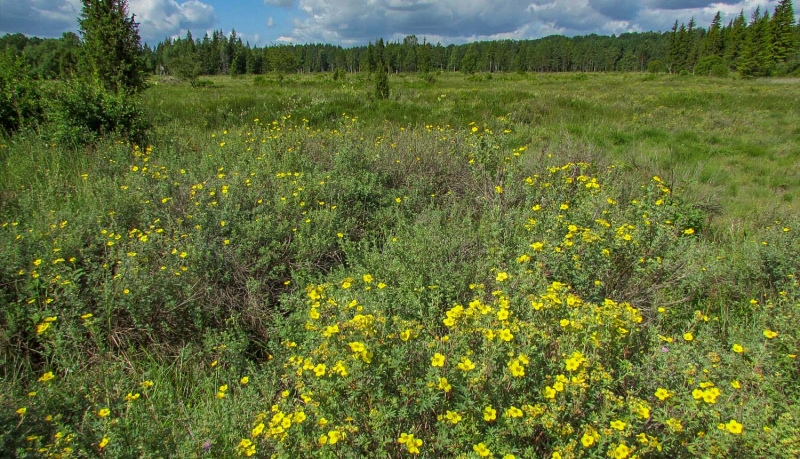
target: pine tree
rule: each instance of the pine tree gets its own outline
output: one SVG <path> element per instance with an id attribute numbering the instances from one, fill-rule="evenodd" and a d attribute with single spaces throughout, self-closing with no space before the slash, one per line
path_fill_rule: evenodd
<path id="1" fill-rule="evenodd" d="M 794 32 L 793 28 L 795 23 L 794 13 L 791 0 L 781 0 L 779 4 L 775 9 L 771 23 L 771 30 L 773 46 L 773 57 L 776 62 L 785 62 L 792 52 L 797 44 L 797 36 Z"/>
<path id="2" fill-rule="evenodd" d="M 724 55 L 727 62 L 738 69 L 739 58 L 747 36 L 747 24 L 743 10 L 729 26 L 724 44 Z"/>
<path id="3" fill-rule="evenodd" d="M 768 12 L 762 18 L 760 15 L 760 7 L 757 7 L 751 19 L 751 23 L 747 30 L 747 35 L 737 66 L 740 73 L 744 76 L 751 76 L 756 77 L 768 75 L 771 68 L 772 61 L 770 23 Z"/>
<path id="4" fill-rule="evenodd" d="M 376 83 L 376 90 L 375 94 L 377 99 L 388 99 L 390 94 L 388 79 L 388 70 L 387 66 L 384 62 L 380 61 L 378 63 Z"/>
<path id="5" fill-rule="evenodd" d="M 127 0 L 82 0 L 83 7 L 80 19 L 80 31 L 84 41 L 81 51 L 81 70 L 97 79 L 109 90 L 136 93 L 146 88 L 145 73 L 145 62 L 140 58 L 141 46 L 138 26 L 133 15 L 128 15 Z"/>
<path id="6" fill-rule="evenodd" d="M 721 16 L 718 10 L 706 34 L 703 39 L 702 46 L 702 56 L 717 56 L 722 57 L 722 43 L 721 20 Z"/>

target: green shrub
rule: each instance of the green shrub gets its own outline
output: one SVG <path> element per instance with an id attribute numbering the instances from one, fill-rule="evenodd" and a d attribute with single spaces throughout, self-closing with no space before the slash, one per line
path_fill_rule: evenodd
<path id="1" fill-rule="evenodd" d="M 42 113 L 39 89 L 38 85 L 29 78 L 22 58 L 15 56 L 11 50 L 7 48 L 0 56 L 0 129 L 10 133 L 27 126 L 38 124 Z"/>
<path id="2" fill-rule="evenodd" d="M 648 62 L 647 71 L 649 73 L 662 73 L 666 72 L 666 67 L 662 61 L 658 60 L 652 60 Z"/>
<path id="3" fill-rule="evenodd" d="M 698 61 L 694 68 L 695 75 L 708 76 L 710 75 L 712 69 L 719 66 L 723 66 L 727 69 L 725 62 L 721 57 L 714 55 L 709 56 L 705 56 Z"/>
<path id="4" fill-rule="evenodd" d="M 375 94 L 377 99 L 388 99 L 390 95 L 390 92 L 388 80 L 388 72 L 380 69 L 377 73 Z"/>
<path id="5" fill-rule="evenodd" d="M 80 145 L 91 143 L 103 136 L 117 136 L 141 142 L 149 128 L 149 124 L 137 98 L 120 92 L 110 92 L 97 83 L 80 80 L 74 80 L 60 84 L 50 96 L 47 116 L 54 128 L 54 137 L 61 142 Z"/>
<path id="6" fill-rule="evenodd" d="M 730 72 L 727 64 L 723 63 L 719 63 L 710 68 L 709 76 L 720 78 L 727 78 Z"/>

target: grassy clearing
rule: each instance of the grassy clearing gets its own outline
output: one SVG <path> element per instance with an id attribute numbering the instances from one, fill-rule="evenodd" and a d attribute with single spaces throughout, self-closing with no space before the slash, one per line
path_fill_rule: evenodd
<path id="1" fill-rule="evenodd" d="M 760 82 L 643 75 L 513 75 L 440 75 L 432 85 L 414 76 L 392 75 L 390 101 L 371 100 L 371 84 L 359 75 L 335 82 L 324 75 L 292 77 L 285 81 L 219 78 L 203 90 L 161 81 L 144 94 L 157 129 L 148 147 L 108 141 L 78 152 L 22 135 L 3 141 L 0 180 L 0 301 L 3 305 L 0 449 L 19 457 L 232 457 L 243 455 L 290 457 L 648 457 L 796 457 L 800 365 L 798 262 L 797 86 Z"/>
<path id="2" fill-rule="evenodd" d="M 194 92 L 187 86 L 155 86 L 147 95 L 159 121 L 178 124 L 178 129 L 204 127 L 213 131 L 245 123 L 255 118 L 274 119 L 289 112 L 317 127 L 332 127 L 343 113 L 358 117 L 364 127 L 379 129 L 385 122 L 408 127 L 429 124 L 462 127 L 476 121 L 513 128 L 517 140 L 535 149 L 569 150 L 574 154 L 597 155 L 642 170 L 643 175 L 658 174 L 688 188 L 691 197 L 721 211 L 723 227 L 748 221 L 754 212 L 796 213 L 800 175 L 797 165 L 800 90 L 793 84 L 775 84 L 771 81 L 623 74 L 555 74 L 527 75 L 511 74 L 465 77 L 459 74 L 441 74 L 432 85 L 413 75 L 392 75 L 393 100 L 385 104 L 371 99 L 371 84 L 361 74 L 337 82 L 324 75 L 290 77 L 283 83 L 253 84 L 253 79 L 213 79 L 216 88 Z"/>

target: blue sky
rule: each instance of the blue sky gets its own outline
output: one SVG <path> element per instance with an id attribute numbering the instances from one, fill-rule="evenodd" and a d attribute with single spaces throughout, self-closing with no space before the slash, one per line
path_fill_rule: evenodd
<path id="1" fill-rule="evenodd" d="M 140 23 L 140 34 L 145 42 L 154 44 L 166 37 L 184 36 L 189 29 L 197 39 L 210 31 L 221 29 L 227 34 L 233 29 L 246 41 L 261 46 L 279 43 L 330 43 L 346 46 L 365 44 L 379 37 L 392 41 L 414 34 L 431 42 L 458 43 L 480 40 L 537 38 L 553 34 L 574 35 L 623 33 L 630 31 L 668 30 L 676 19 L 687 22 L 692 16 L 701 27 L 707 27 L 716 11 L 721 11 L 725 24 L 743 9 L 748 16 L 758 6 L 771 12 L 778 0 L 711 1 L 699 0 L 356 0 L 129 0 L 129 8 Z M 77 18 L 81 9 L 81 0 L 0 0 L 0 34 L 17 32 L 44 37 L 57 37 L 67 31 L 77 31 Z"/>

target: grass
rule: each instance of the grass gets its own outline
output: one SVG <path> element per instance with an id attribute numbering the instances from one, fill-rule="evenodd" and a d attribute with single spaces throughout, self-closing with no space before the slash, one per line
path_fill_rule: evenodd
<path id="1" fill-rule="evenodd" d="M 558 150 L 562 145 L 586 144 L 585 150 L 598 149 L 607 160 L 626 163 L 675 180 L 693 198 L 721 209 L 722 224 L 746 221 L 757 210 L 796 214 L 800 173 L 796 168 L 798 111 L 796 107 L 800 96 L 794 85 L 772 85 L 761 80 L 740 80 L 661 75 L 617 74 L 591 74 L 586 78 L 557 74 L 528 75 L 506 74 L 476 82 L 457 74 L 441 74 L 432 85 L 413 75 L 391 75 L 392 101 L 384 103 L 370 99 L 371 83 L 361 74 L 337 81 L 321 75 L 290 77 L 285 84 L 268 86 L 253 84 L 251 77 L 214 79 L 214 89 L 196 91 L 186 86 L 155 85 L 146 96 L 159 124 L 175 124 L 177 129 L 204 127 L 212 131 L 245 123 L 254 118 L 273 119 L 290 112 L 314 126 L 331 127 L 343 113 L 358 117 L 364 127 L 378 130 L 386 123 L 410 127 L 429 123 L 462 127 L 472 122 L 489 122 L 513 128 L 515 137 L 533 148 Z"/>
<path id="2" fill-rule="evenodd" d="M 366 75 L 349 75 L 335 82 L 327 75 L 251 78 L 213 78 L 206 88 L 157 79 L 143 96 L 154 129 L 148 146 L 107 139 L 81 150 L 52 144 L 29 132 L 3 141 L 0 150 L 0 279 L 2 379 L 0 449 L 15 457 L 401 457 L 418 454 L 422 457 L 797 457 L 800 445 L 796 430 L 800 340 L 795 324 L 800 313 L 798 252 L 797 87 L 766 82 L 638 74 L 482 75 L 441 74 L 431 84 L 414 75 L 391 75 L 391 99 L 375 101 Z"/>

